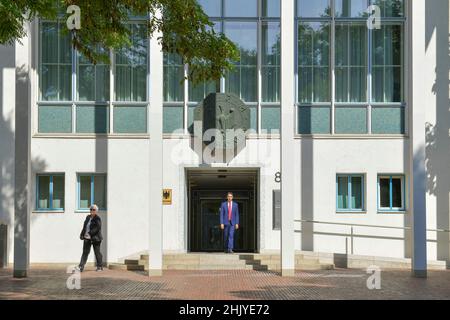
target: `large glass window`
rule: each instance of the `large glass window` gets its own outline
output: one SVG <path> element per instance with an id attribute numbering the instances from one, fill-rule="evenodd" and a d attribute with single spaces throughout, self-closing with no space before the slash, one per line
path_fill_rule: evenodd
<path id="1" fill-rule="evenodd" d="M 367 48 L 367 28 L 365 24 L 357 23 L 337 23 L 335 34 L 335 68 L 336 102 L 363 102 L 367 101 Z"/>
<path id="2" fill-rule="evenodd" d="M 169 54 L 165 53 L 163 62 L 164 64 L 164 86 L 163 84 L 164 92 L 164 101 L 171 102 L 184 102 L 184 65 L 182 61 L 181 57 L 175 54 Z"/>
<path id="3" fill-rule="evenodd" d="M 300 22 L 298 28 L 298 50 L 299 54 L 298 69 L 299 79 L 298 98 L 300 103 L 323 102 L 330 102 L 330 25 L 326 22 Z"/>
<path id="4" fill-rule="evenodd" d="M 40 60 L 40 99 L 44 101 L 69 101 L 73 98 L 71 96 L 72 76 L 72 51 L 69 36 L 61 34 L 61 29 L 65 26 L 65 21 L 49 22 L 42 21 L 40 29 L 40 41 L 41 45 Z"/>
<path id="5" fill-rule="evenodd" d="M 224 31 L 227 37 L 237 45 L 240 52 L 240 60 L 235 63 L 235 69 L 226 75 L 226 92 L 234 93 L 243 100 L 247 102 L 257 102 L 257 22 L 225 22 L 224 27 Z"/>
<path id="6" fill-rule="evenodd" d="M 262 24 L 262 63 L 261 67 L 262 89 L 262 102 L 280 102 L 280 66 L 281 62 L 280 33 L 280 26 L 278 22 L 267 22 Z"/>
<path id="7" fill-rule="evenodd" d="M 107 195 L 106 190 L 107 186 L 106 181 L 106 174 L 78 174 L 78 210 L 88 210 L 92 204 L 96 204 L 100 210 L 106 210 L 107 207 L 106 203 Z"/>
<path id="8" fill-rule="evenodd" d="M 198 2 L 213 21 L 215 32 L 224 32 L 238 47 L 240 55 L 240 60 L 234 62 L 236 68 L 226 74 L 221 80 L 204 83 L 194 84 L 187 80 L 183 81 L 185 67 L 177 57 L 165 56 L 164 63 L 164 133 L 192 132 L 193 110 L 209 93 L 216 92 L 234 93 L 243 100 L 250 109 L 251 127 L 255 132 L 266 133 L 278 133 L 280 126 L 280 14 L 280 0 L 216 0 L 210 1 L 202 0 Z"/>
<path id="9" fill-rule="evenodd" d="M 86 134 L 130 133 L 137 134 L 147 134 L 147 77 L 148 41 L 145 24 L 136 20 L 129 24 L 130 32 L 131 46 L 115 53 L 111 66 L 100 62 L 94 64 L 71 47 L 70 37 L 61 32 L 65 25 L 65 21 L 41 21 L 39 31 L 40 36 L 39 49 L 39 77 L 40 97 L 38 103 L 38 133 L 63 134 L 77 133 Z M 114 90 L 110 90 L 111 73 L 114 77 Z M 111 124 L 109 120 L 117 110 L 117 116 Z"/>
<path id="10" fill-rule="evenodd" d="M 64 183 L 65 179 L 63 174 L 38 174 L 37 177 L 37 189 L 36 210 L 64 210 L 64 193 L 65 187 Z"/>
<path id="11" fill-rule="evenodd" d="M 146 25 L 134 23 L 129 26 L 131 33 L 131 37 L 132 47 L 119 50 L 116 54 L 116 76 L 115 81 L 116 97 L 115 101 L 146 101 L 146 89 L 147 67 L 147 46 Z"/>
<path id="12" fill-rule="evenodd" d="M 373 41 L 372 48 L 373 52 L 372 59 L 372 98 L 374 102 L 403 102 L 403 96 L 403 30 L 402 25 L 394 24 L 383 24 L 380 29 L 373 29 Z"/>
<path id="13" fill-rule="evenodd" d="M 321 0 L 315 1 L 297 0 L 297 74 L 298 134 L 405 134 L 404 69 L 404 5 L 402 0 Z M 381 28 L 367 28 L 368 5 L 378 5 L 381 12 Z M 325 111 L 327 107 L 333 120 L 330 130 L 326 130 L 330 117 L 315 117 L 314 115 Z"/>

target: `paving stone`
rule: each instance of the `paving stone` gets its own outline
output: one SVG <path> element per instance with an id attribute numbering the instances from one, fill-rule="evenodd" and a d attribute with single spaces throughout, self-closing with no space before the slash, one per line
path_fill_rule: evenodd
<path id="1" fill-rule="evenodd" d="M 43 265 L 38 267 L 32 267 L 29 272 L 29 277 L 24 279 L 13 279 L 11 268 L 0 269 L 0 299 L 199 299 L 296 299 L 445 299 L 450 299 L 450 270 L 430 270 L 427 279 L 411 277 L 410 270 L 381 269 L 381 290 L 369 290 L 366 285 L 368 275 L 365 269 L 346 269 L 297 271 L 294 277 L 282 278 L 278 273 L 271 271 L 241 270 L 165 270 L 162 277 L 149 277 L 145 271 L 131 271 L 106 269 L 102 272 L 95 272 L 95 267 L 88 267 L 81 275 L 81 290 L 67 290 L 66 282 L 70 274 L 66 274 L 66 266 Z"/>

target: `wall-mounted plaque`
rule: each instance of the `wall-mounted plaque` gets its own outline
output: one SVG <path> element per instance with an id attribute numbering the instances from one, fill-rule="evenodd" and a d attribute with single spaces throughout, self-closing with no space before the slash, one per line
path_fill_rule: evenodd
<path id="1" fill-rule="evenodd" d="M 163 189 L 162 197 L 163 201 L 163 205 L 171 205 L 172 203 L 172 189 Z"/>

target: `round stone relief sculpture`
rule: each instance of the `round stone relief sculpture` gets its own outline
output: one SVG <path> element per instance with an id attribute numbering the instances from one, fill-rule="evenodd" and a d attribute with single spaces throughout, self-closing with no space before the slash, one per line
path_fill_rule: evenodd
<path id="1" fill-rule="evenodd" d="M 250 110 L 241 99 L 234 94 L 228 93 L 211 93 L 194 109 L 194 128 L 197 122 L 197 128 L 201 127 L 202 137 L 205 137 L 205 132 L 207 137 L 211 136 L 211 129 L 213 129 L 213 136 L 221 135 L 223 143 L 223 148 L 234 147 L 234 143 L 236 142 L 236 135 L 243 132 L 244 134 L 250 127 Z M 213 138 L 210 142 L 208 138 L 203 142 L 207 145 L 217 139 Z M 221 146 L 216 145 L 216 148 Z"/>

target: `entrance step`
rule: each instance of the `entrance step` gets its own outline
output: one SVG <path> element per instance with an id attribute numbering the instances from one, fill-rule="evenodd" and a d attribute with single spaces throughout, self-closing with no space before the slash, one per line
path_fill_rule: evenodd
<path id="1" fill-rule="evenodd" d="M 114 270 L 118 270 L 135 271 L 144 271 L 145 269 L 144 265 L 129 264 L 111 263 L 108 266 L 109 269 Z"/>
<path id="2" fill-rule="evenodd" d="M 163 255 L 163 270 L 244 270 L 277 271 L 281 270 L 281 265 L 280 256 L 272 254 L 242 254 L 236 253 L 232 254 L 216 253 L 187 253 L 183 254 L 167 254 Z M 318 258 L 306 257 L 302 255 L 296 255 L 295 260 L 295 266 L 296 270 L 325 270 L 334 269 L 334 264 L 321 264 Z M 110 268 L 114 269 L 134 271 L 139 271 L 148 270 L 148 255 L 144 254 L 135 259 L 126 259 L 123 264 L 118 263 L 110 264 Z"/>

